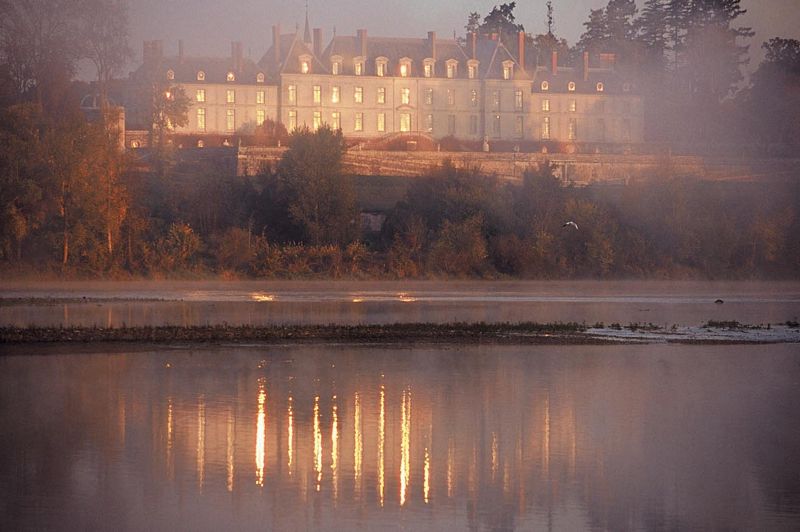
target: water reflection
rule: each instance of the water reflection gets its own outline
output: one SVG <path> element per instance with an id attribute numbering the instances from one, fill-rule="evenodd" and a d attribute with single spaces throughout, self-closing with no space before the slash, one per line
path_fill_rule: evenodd
<path id="1" fill-rule="evenodd" d="M 795 405 L 800 404 L 800 354 L 796 346 L 719 348 L 705 347 L 633 346 L 625 348 L 464 348 L 444 350 L 339 349 L 331 347 L 218 350 L 122 355 L 64 355 L 0 358 L 0 420 L 7 437 L 0 440 L 3 499 L 2 522 L 14 529 L 36 524 L 46 528 L 70 518 L 77 528 L 153 529 L 220 529 L 264 527 L 275 529 L 371 529 L 402 521 L 407 528 L 496 529 L 796 529 L 800 523 L 800 436 L 795 428 Z M 119 399 L 109 402 L 97 389 L 112 389 Z M 127 513 L 120 524 L 121 507 L 145 510 Z"/>

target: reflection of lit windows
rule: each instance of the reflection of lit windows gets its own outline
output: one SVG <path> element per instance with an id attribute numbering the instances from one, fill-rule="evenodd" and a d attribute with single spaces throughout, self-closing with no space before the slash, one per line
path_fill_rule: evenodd
<path id="1" fill-rule="evenodd" d="M 257 91 L 256 94 L 256 103 L 259 104 L 264 104 L 265 102 L 265 91 Z"/>
<path id="2" fill-rule="evenodd" d="M 473 89 L 472 91 L 471 89 L 471 103 L 473 107 L 477 107 L 478 105 L 478 91 Z"/>
<path id="3" fill-rule="evenodd" d="M 363 113 L 359 112 L 358 112 L 355 115 L 354 131 L 359 132 L 363 131 Z"/>
<path id="4" fill-rule="evenodd" d="M 197 72 L 197 76 L 196 77 L 197 81 L 204 81 L 206 76 L 204 70 L 203 72 L 202 70 Z"/>
<path id="5" fill-rule="evenodd" d="M 568 91 L 573 92 L 576 90 L 576 86 L 575 82 L 570 81 L 568 84 Z"/>
<path id="6" fill-rule="evenodd" d="M 411 131 L 411 113 L 400 113 L 400 132 L 407 132 Z"/>
<path id="7" fill-rule="evenodd" d="M 470 115 L 470 134 L 474 134 L 473 135 L 477 134 L 478 126 L 478 117 L 474 115 Z"/>
<path id="8" fill-rule="evenodd" d="M 569 120 L 568 127 L 568 139 L 571 140 L 576 140 L 577 136 L 577 120 L 573 118 Z"/>
<path id="9" fill-rule="evenodd" d="M 427 105 L 432 105 L 433 103 L 433 89 L 431 88 L 426 88 L 424 91 L 424 103 Z"/>
<path id="10" fill-rule="evenodd" d="M 515 92 L 515 110 L 519 110 L 518 111 L 523 109 L 523 94 L 522 90 L 518 89 Z"/>
<path id="11" fill-rule="evenodd" d="M 196 112 L 197 126 L 198 130 L 205 131 L 206 127 L 206 110 L 203 108 L 198 108 Z"/>
<path id="12" fill-rule="evenodd" d="M 378 113 L 377 118 L 377 131 L 380 132 L 385 132 L 385 113 Z"/>
<path id="13" fill-rule="evenodd" d="M 433 115 L 428 113 L 425 117 L 425 131 L 429 133 L 432 133 L 433 129 Z"/>
<path id="14" fill-rule="evenodd" d="M 197 89 L 196 92 L 196 101 L 199 102 L 204 102 L 206 101 L 205 96 L 205 89 Z"/>
<path id="15" fill-rule="evenodd" d="M 549 82 L 547 81 L 542 81 L 541 86 L 540 86 L 542 91 L 548 91 L 549 89 Z"/>
<path id="16" fill-rule="evenodd" d="M 296 103 L 297 97 L 297 89 L 296 85 L 289 85 L 288 88 L 288 102 L 291 103 Z"/>
<path id="17" fill-rule="evenodd" d="M 522 116 L 517 115 L 515 119 L 515 133 L 518 138 L 522 138 L 523 137 L 524 129 L 524 121 L 523 116 Z"/>
<path id="18" fill-rule="evenodd" d="M 229 82 L 231 82 L 235 81 L 235 74 L 232 72 L 228 72 L 226 76 L 226 80 Z"/>
<path id="19" fill-rule="evenodd" d="M 321 113 L 320 111 L 314 111 L 313 114 L 313 120 L 312 124 L 313 130 L 318 130 L 321 126 L 322 124 Z"/>
<path id="20" fill-rule="evenodd" d="M 364 102 L 363 101 L 363 87 L 355 87 L 354 92 L 354 102 L 359 104 Z"/>
<path id="21" fill-rule="evenodd" d="M 333 86 L 331 89 L 331 103 L 339 103 L 340 99 L 340 87 L 338 86 Z"/>
<path id="22" fill-rule="evenodd" d="M 568 111 L 571 112 L 576 112 L 577 110 L 577 103 L 575 99 L 571 99 L 568 103 Z"/>
<path id="23" fill-rule="evenodd" d="M 227 109 L 226 114 L 226 127 L 227 131 L 235 131 L 235 109 Z"/>
<path id="24" fill-rule="evenodd" d="M 322 103 L 321 102 L 321 86 L 319 85 L 315 85 L 312 87 L 313 97 L 313 103 L 318 104 Z"/>
<path id="25" fill-rule="evenodd" d="M 385 104 L 386 102 L 386 89 L 383 87 L 379 87 L 377 90 L 377 103 L 380 104 Z"/>
<path id="26" fill-rule="evenodd" d="M 447 92 L 447 102 L 449 106 L 451 106 L 455 105 L 455 93 L 454 89 L 448 89 Z"/>
<path id="27" fill-rule="evenodd" d="M 295 110 L 289 110 L 288 115 L 288 131 L 290 132 L 294 131 L 297 127 L 297 111 Z"/>
<path id="28" fill-rule="evenodd" d="M 229 89 L 230 90 L 226 90 L 226 103 L 231 104 L 235 103 L 235 90 Z"/>
<path id="29" fill-rule="evenodd" d="M 260 126 L 264 124 L 265 120 L 265 111 L 260 109 L 256 111 L 256 122 L 257 126 Z"/>
<path id="30" fill-rule="evenodd" d="M 331 128 L 335 130 L 340 129 L 341 129 L 341 125 L 340 112 L 336 111 L 334 111 L 331 115 Z"/>
<path id="31" fill-rule="evenodd" d="M 544 117 L 542 122 L 541 135 L 542 140 L 550 140 L 550 117 Z"/>
<path id="32" fill-rule="evenodd" d="M 549 112 L 551 108 L 550 105 L 550 100 L 548 99 L 543 99 L 541 102 L 541 111 L 544 112 Z"/>
<path id="33" fill-rule="evenodd" d="M 406 105 L 410 104 L 410 89 L 408 88 L 402 88 L 401 91 L 401 104 L 405 104 Z"/>

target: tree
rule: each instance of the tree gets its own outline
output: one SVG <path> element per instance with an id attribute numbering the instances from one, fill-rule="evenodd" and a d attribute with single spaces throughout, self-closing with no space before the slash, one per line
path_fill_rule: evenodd
<path id="1" fill-rule="evenodd" d="M 498 35 L 502 43 L 513 52 L 517 51 L 517 33 L 524 30 L 524 25 L 515 23 L 515 17 L 513 12 L 516 6 L 516 2 L 511 2 L 494 6 L 490 12 L 484 17 L 483 22 L 479 23 L 480 19 L 480 15 L 474 11 L 470 13 L 465 27 L 468 32 L 474 32 L 484 36 Z"/>
<path id="2" fill-rule="evenodd" d="M 359 230 L 359 215 L 356 203 L 355 187 L 351 177 L 343 173 L 342 160 L 346 147 L 341 130 L 334 130 L 325 125 L 313 132 L 307 128 L 296 129 L 290 137 L 288 150 L 284 153 L 277 170 L 278 177 L 283 183 L 288 196 L 289 212 L 293 220 L 302 227 L 307 240 L 314 245 L 327 244 L 346 245 L 357 238 Z"/>
<path id="3" fill-rule="evenodd" d="M 584 23 L 586 30 L 576 45 L 579 50 L 593 52 L 611 52 L 616 54 L 618 63 L 631 64 L 637 59 L 636 40 L 636 28 L 635 17 L 637 10 L 634 0 L 610 0 L 605 8 L 591 10 L 588 21 Z"/>
<path id="4" fill-rule="evenodd" d="M 84 39 L 83 48 L 83 53 L 95 66 L 101 102 L 101 108 L 105 114 L 108 101 L 108 84 L 116 76 L 121 75 L 123 69 L 133 54 L 128 44 L 128 20 L 127 5 L 125 0 L 84 0 L 84 12 L 81 35 Z"/>
<path id="5" fill-rule="evenodd" d="M 643 45 L 646 57 L 645 66 L 650 72 L 657 73 L 663 72 L 666 68 L 666 54 L 669 36 L 668 17 L 668 0 L 646 0 L 640 16 L 635 22 L 637 29 L 638 39 Z"/>

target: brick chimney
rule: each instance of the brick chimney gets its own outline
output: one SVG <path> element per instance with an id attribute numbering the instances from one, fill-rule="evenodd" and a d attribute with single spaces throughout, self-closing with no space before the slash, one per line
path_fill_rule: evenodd
<path id="1" fill-rule="evenodd" d="M 358 49 L 360 50 L 360 55 L 365 58 L 367 57 L 367 29 L 358 29 L 357 32 Z"/>
<path id="2" fill-rule="evenodd" d="M 428 44 L 430 52 L 430 56 L 434 61 L 437 59 L 436 54 L 436 33 L 433 31 L 428 31 Z"/>
<path id="3" fill-rule="evenodd" d="M 322 54 L 322 28 L 313 28 L 313 48 L 314 54 L 318 59 Z"/>
<path id="4" fill-rule="evenodd" d="M 477 45 L 477 32 L 472 31 L 474 32 L 470 32 L 471 52 L 471 58 L 476 61 Z"/>
<path id="5" fill-rule="evenodd" d="M 585 51 L 583 55 L 583 79 L 584 81 L 588 81 L 589 77 L 589 52 Z"/>
<path id="6" fill-rule="evenodd" d="M 526 36 L 524 31 L 518 31 L 518 60 L 521 68 L 525 71 L 525 46 Z"/>
<path id="7" fill-rule="evenodd" d="M 552 52 L 551 70 L 553 75 L 557 75 L 558 71 L 558 53 L 555 49 Z"/>
<path id="8" fill-rule="evenodd" d="M 280 65 L 281 60 L 280 37 L 280 25 L 272 25 L 273 40 L 273 44 L 272 42 L 274 56 L 273 58 L 276 65 Z"/>

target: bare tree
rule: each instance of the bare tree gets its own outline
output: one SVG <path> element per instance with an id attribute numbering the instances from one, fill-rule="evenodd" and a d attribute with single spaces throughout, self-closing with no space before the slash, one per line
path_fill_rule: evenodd
<path id="1" fill-rule="evenodd" d="M 96 70 L 101 107 L 105 112 L 108 102 L 108 84 L 113 78 L 122 74 L 124 68 L 133 54 L 128 42 L 128 9 L 126 0 L 84 0 L 84 15 L 82 19 L 83 55 L 92 62 Z"/>

